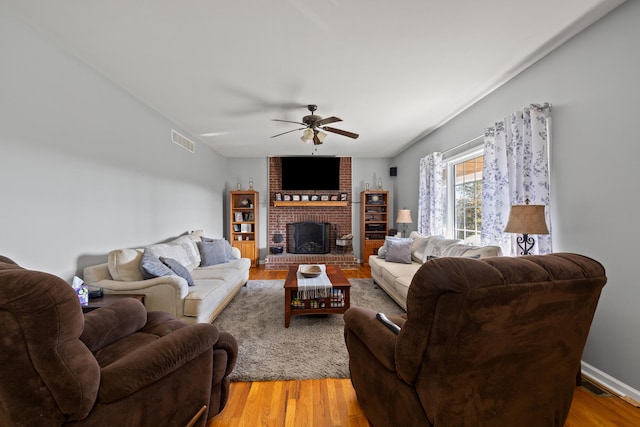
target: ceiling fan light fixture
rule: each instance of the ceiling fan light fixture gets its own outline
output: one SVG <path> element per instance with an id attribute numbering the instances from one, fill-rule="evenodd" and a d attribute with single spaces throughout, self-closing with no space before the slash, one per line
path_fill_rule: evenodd
<path id="1" fill-rule="evenodd" d="M 304 142 L 308 143 L 312 142 L 314 137 L 314 133 L 313 129 L 309 128 L 305 129 L 302 135 L 301 140 Z"/>
<path id="2" fill-rule="evenodd" d="M 318 139 L 321 143 L 323 142 L 327 135 L 327 134 L 321 131 L 317 131 L 317 135 Z"/>

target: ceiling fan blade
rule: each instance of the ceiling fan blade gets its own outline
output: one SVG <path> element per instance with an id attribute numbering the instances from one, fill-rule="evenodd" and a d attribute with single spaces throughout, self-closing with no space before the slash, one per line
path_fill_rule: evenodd
<path id="1" fill-rule="evenodd" d="M 334 116 L 330 116 L 332 117 L 325 118 L 318 121 L 314 123 L 316 127 L 317 126 L 322 126 L 328 124 L 343 121 L 339 118 Z"/>
<path id="2" fill-rule="evenodd" d="M 314 132 L 313 143 L 315 145 L 321 145 L 322 143 L 318 136 L 318 132 L 316 131 Z"/>
<path id="3" fill-rule="evenodd" d="M 275 121 L 288 123 L 292 123 L 306 126 L 306 124 L 304 123 L 299 122 L 295 121 L 286 120 L 278 119 L 272 119 L 272 121 Z"/>
<path id="4" fill-rule="evenodd" d="M 275 135 L 271 136 L 271 138 L 277 137 L 288 133 L 299 131 L 299 130 L 306 129 L 306 126 L 302 128 L 295 129 L 288 131 Z"/>
<path id="5" fill-rule="evenodd" d="M 334 133 L 351 138 L 356 139 L 360 136 L 358 134 L 342 130 L 331 127 L 322 127 L 323 130 Z"/>

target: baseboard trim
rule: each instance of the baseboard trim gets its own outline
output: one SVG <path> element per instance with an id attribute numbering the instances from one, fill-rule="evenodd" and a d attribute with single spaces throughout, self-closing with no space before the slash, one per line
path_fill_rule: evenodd
<path id="1" fill-rule="evenodd" d="M 603 372 L 583 361 L 581 362 L 582 374 L 590 380 L 596 383 L 617 396 L 624 400 L 628 403 L 636 407 L 640 407 L 640 391 L 637 390 Z"/>

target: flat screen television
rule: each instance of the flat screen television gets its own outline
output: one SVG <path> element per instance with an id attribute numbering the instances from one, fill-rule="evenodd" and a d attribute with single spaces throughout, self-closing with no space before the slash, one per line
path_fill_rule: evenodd
<path id="1" fill-rule="evenodd" d="M 340 157 L 311 156 L 301 156 L 297 157 L 281 157 L 281 182 L 283 191 L 336 191 L 340 189 Z"/>

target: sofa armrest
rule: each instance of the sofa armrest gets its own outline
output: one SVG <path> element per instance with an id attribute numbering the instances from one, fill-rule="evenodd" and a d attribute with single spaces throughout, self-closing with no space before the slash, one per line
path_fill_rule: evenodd
<path id="1" fill-rule="evenodd" d="M 139 301 L 133 298 L 124 298 L 98 310 L 94 310 L 85 314 L 84 319 L 85 320 L 84 327 L 80 340 L 88 347 L 92 353 L 116 341 L 134 333 L 143 327 L 147 320 L 147 313 L 143 304 Z"/>
<path id="2" fill-rule="evenodd" d="M 217 328 L 210 324 L 201 323 L 187 326 L 176 330 L 143 347 L 137 351 L 131 352 L 115 362 L 110 364 L 101 370 L 101 381 L 98 398 L 104 405 L 124 398 L 150 385 L 175 371 L 207 351 L 211 351 L 219 336 Z"/>
<path id="3" fill-rule="evenodd" d="M 90 284 L 91 287 L 95 287 L 102 288 L 105 293 L 118 294 L 144 294 L 145 298 L 144 305 L 148 311 L 164 311 L 179 319 L 183 316 L 184 310 L 184 300 L 189 293 L 189 287 L 185 279 L 177 276 L 164 276 L 138 281 L 129 281 L 101 280 Z"/>
<path id="4" fill-rule="evenodd" d="M 88 284 L 93 288 L 101 288 L 105 290 L 112 291 L 111 293 L 122 291 L 141 291 L 137 293 L 144 293 L 144 291 L 159 285 L 170 286 L 176 290 L 182 299 L 188 295 L 188 285 L 185 279 L 178 276 L 170 276 L 165 276 L 152 278 L 139 281 L 121 281 L 106 279 Z"/>
<path id="5" fill-rule="evenodd" d="M 386 368 L 392 371 L 396 371 L 395 362 L 395 348 L 397 336 L 376 318 L 377 312 L 370 309 L 358 307 L 351 307 L 344 313 L 345 329 L 345 336 L 348 345 L 349 335 L 352 334 L 363 343 L 375 358 Z"/>

